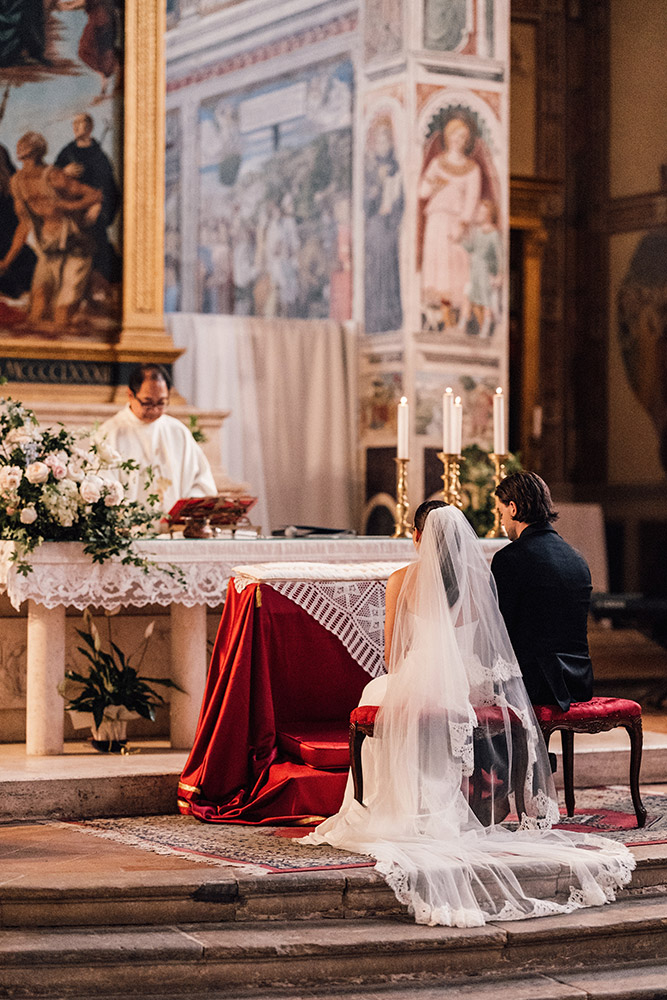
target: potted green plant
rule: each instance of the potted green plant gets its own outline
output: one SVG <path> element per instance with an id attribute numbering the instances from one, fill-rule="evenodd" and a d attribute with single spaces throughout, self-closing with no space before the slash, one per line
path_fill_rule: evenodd
<path id="1" fill-rule="evenodd" d="M 59 688 L 75 728 L 91 727 L 93 748 L 101 752 L 123 752 L 126 746 L 126 732 L 128 719 L 142 717 L 154 721 L 156 707 L 165 703 L 163 698 L 152 685 L 160 685 L 182 691 L 171 679 L 151 678 L 150 683 L 140 677 L 139 673 L 154 627 L 154 621 L 149 624 L 138 648 L 128 655 L 113 641 L 111 629 L 111 614 L 107 613 L 109 650 L 102 649 L 101 637 L 90 612 L 87 608 L 83 613 L 85 628 L 76 630 L 85 645 L 76 648 L 89 662 L 88 674 L 83 674 L 70 668 L 66 671 L 64 684 Z M 139 659 L 135 668 L 130 661 L 138 655 Z"/>

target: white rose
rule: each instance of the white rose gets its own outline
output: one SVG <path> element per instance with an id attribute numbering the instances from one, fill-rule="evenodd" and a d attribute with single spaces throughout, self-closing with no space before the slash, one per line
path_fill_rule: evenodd
<path id="1" fill-rule="evenodd" d="M 32 429 L 26 426 L 11 429 L 5 437 L 5 443 L 11 447 L 22 446 L 31 442 L 41 440 L 41 433 L 36 429 Z"/>
<path id="2" fill-rule="evenodd" d="M 106 440 L 97 441 L 97 454 L 101 462 L 109 466 L 119 465 L 122 460 L 121 456 Z"/>
<path id="3" fill-rule="evenodd" d="M 85 476 L 85 474 L 82 463 L 80 459 L 74 459 L 67 464 L 67 475 L 70 480 L 81 483 Z"/>
<path id="4" fill-rule="evenodd" d="M 124 488 L 120 482 L 116 481 L 108 482 L 104 498 L 104 502 L 107 507 L 115 506 L 121 503 L 124 498 L 125 493 Z"/>
<path id="5" fill-rule="evenodd" d="M 16 466 L 0 466 L 0 488 L 4 489 L 17 490 L 23 475 L 21 468 Z"/>
<path id="6" fill-rule="evenodd" d="M 49 476 L 50 470 L 48 465 L 41 461 L 37 461 L 27 466 L 25 474 L 28 481 L 32 484 L 40 484 L 46 482 Z"/>
<path id="7" fill-rule="evenodd" d="M 37 513 L 34 507 L 26 507 L 21 510 L 20 515 L 20 519 L 21 523 L 26 524 L 32 524 L 37 518 Z"/>
<path id="8" fill-rule="evenodd" d="M 79 489 L 80 494 L 85 503 L 90 504 L 97 502 L 101 496 L 104 483 L 100 477 L 95 475 L 87 475 L 81 483 Z"/>

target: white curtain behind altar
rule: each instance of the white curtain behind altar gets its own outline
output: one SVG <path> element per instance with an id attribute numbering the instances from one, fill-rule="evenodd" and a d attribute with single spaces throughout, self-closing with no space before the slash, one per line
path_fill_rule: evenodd
<path id="1" fill-rule="evenodd" d="M 305 524 L 341 528 L 359 527 L 356 377 L 357 337 L 351 328 L 329 320 L 315 321 L 172 313 L 164 318 L 176 346 L 187 349 L 174 365 L 174 386 L 195 408 L 231 410 L 221 429 L 222 463 L 232 479 L 247 482 L 259 501 L 251 516 L 254 523 L 261 525 L 265 533 L 288 524 Z"/>

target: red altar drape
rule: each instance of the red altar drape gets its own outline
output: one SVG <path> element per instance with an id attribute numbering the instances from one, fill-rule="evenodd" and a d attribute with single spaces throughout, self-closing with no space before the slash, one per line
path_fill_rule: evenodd
<path id="1" fill-rule="evenodd" d="M 347 771 L 322 771 L 289 759 L 276 747 L 276 729 L 283 725 L 302 721 L 345 724 L 369 678 L 365 671 L 355 662 L 339 640 L 289 600 L 266 585 L 251 584 L 238 594 L 231 580 L 212 656 L 194 744 L 179 783 L 179 811 L 209 822 L 264 824 L 301 823 L 336 812 L 342 799 Z"/>

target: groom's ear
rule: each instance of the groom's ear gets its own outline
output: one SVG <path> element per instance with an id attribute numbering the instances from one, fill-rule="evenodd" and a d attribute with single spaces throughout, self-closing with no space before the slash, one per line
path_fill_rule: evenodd
<path id="1" fill-rule="evenodd" d="M 508 504 L 509 511 L 512 519 L 515 520 L 517 516 L 517 506 L 515 502 L 510 500 Z"/>

